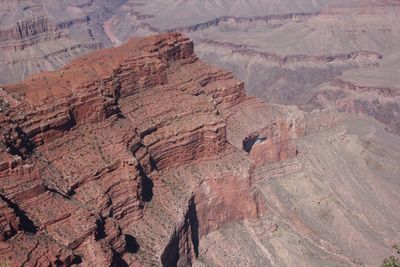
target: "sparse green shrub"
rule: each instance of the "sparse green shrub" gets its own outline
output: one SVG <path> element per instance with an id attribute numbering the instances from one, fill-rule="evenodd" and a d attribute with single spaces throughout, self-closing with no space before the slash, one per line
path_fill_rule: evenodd
<path id="1" fill-rule="evenodd" d="M 7 261 L 3 261 L 5 262 L 0 262 L 0 267 L 12 267 L 11 263 Z"/>
<path id="2" fill-rule="evenodd" d="M 400 263 L 399 259 L 395 258 L 397 257 L 391 256 L 385 259 L 384 260 L 382 265 L 380 266 L 383 267 L 400 267 Z"/>

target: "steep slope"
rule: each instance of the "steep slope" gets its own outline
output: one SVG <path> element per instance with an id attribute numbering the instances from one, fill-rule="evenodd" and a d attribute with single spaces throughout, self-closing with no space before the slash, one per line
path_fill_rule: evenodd
<path id="1" fill-rule="evenodd" d="M 109 47 L 111 43 L 103 31 L 102 24 L 125 0 L 111 1 L 94 1 L 90 0 L 68 1 L 40 0 L 26 0 L 22 1 L 8 0 L 1 2 L 0 9 L 0 83 L 8 83 L 22 80 L 31 74 L 41 71 L 54 70 L 64 65 L 78 56 L 103 47 Z"/>
<path id="2" fill-rule="evenodd" d="M 253 175 L 257 187 L 261 192 L 266 202 L 267 212 L 262 216 L 227 225 L 209 234 L 200 242 L 199 257 L 195 266 L 380 266 L 384 258 L 397 252 L 390 247 L 397 244 L 399 239 L 399 227 L 396 223 L 399 219 L 399 183 L 400 137 L 385 132 L 383 125 L 370 120 L 351 118 L 342 123 L 346 126 L 334 127 L 324 131 L 306 135 L 298 144 L 298 156 L 293 160 L 273 164 L 256 170 Z"/>
<path id="3" fill-rule="evenodd" d="M 361 107 L 356 112 L 371 116 L 387 124 L 390 130 L 397 133 L 400 116 L 396 116 L 400 105 L 396 99 L 388 104 L 386 100 L 381 101 L 379 91 L 389 88 L 393 91 L 398 91 L 398 72 L 399 56 L 398 52 L 400 1 L 289 1 L 208 1 L 200 3 L 193 1 L 185 1 L 179 4 L 175 1 L 151 2 L 129 1 L 118 9 L 115 15 L 108 22 L 108 28 L 121 43 L 133 34 L 142 35 L 164 31 L 173 31 L 186 32 L 195 42 L 196 53 L 207 63 L 228 69 L 245 82 L 249 94 L 259 97 L 267 102 L 294 105 L 306 110 L 322 107 L 336 106 L 339 111 L 354 113 L 354 108 L 345 108 L 333 98 L 324 97 L 320 102 L 314 103 L 329 91 L 330 95 L 338 94 L 338 89 L 332 89 L 331 82 L 339 79 L 363 88 L 377 88 L 376 92 L 368 91 L 368 101 L 361 95 L 347 96 L 345 101 Z M 347 88 L 340 88 L 342 94 L 349 95 Z"/>
<path id="4" fill-rule="evenodd" d="M 5 0 L 0 7 L 0 55 L 1 68 L 0 83 L 7 83 L 19 81 L 34 73 L 59 68 L 78 56 L 103 47 L 108 47 L 126 42 L 132 35 L 141 35 L 168 30 L 181 30 L 186 27 L 196 27 L 203 24 L 212 24 L 223 16 L 237 16 L 247 17 L 251 16 L 284 15 L 290 13 L 317 12 L 329 5 L 349 2 L 340 0 L 332 1 L 321 0 L 309 2 L 300 0 L 292 1 L 207 1 L 156 1 L 120 0 L 116 1 L 92 0 L 66 1 L 42 0 Z"/>
<path id="5" fill-rule="evenodd" d="M 399 0 L 343 1 L 143 1 L 139 0 L 117 1 L 62 1 L 42 0 L 22 1 L 6 0 L 0 6 L 2 63 L 0 81 L 11 82 L 43 70 L 52 70 L 92 50 L 114 45 L 120 47 L 99 52 L 76 60 L 59 71 L 35 75 L 20 84 L 0 86 L 0 263 L 46 266 L 67 266 L 75 264 L 88 266 L 378 266 L 400 240 L 399 215 L 399 118 Z M 178 33 L 134 40 L 122 46 L 132 35 L 148 35 L 163 31 L 183 31 L 194 40 L 194 45 Z M 248 93 L 270 103 L 290 104 L 299 108 L 268 104 L 245 95 L 244 84 Z M 228 69 L 233 74 L 208 66 L 193 55 L 193 48 L 202 61 Z M 233 75 L 245 81 L 243 85 Z"/>
<path id="6" fill-rule="evenodd" d="M 237 17 L 260 17 L 268 15 L 283 15 L 293 13 L 309 13 L 318 12 L 328 6 L 357 2 L 351 1 L 336 0 L 332 1 L 322 0 L 311 1 L 297 0 L 291 1 L 287 0 L 275 1 L 251 0 L 252 1 L 234 0 L 207 0 L 199 2 L 194 0 L 182 1 L 167 0 L 167 1 L 156 0 L 151 2 L 140 0 L 129 0 L 117 10 L 117 14 L 114 18 L 112 26 L 117 27 L 115 32 L 121 37 L 129 31 L 134 31 L 138 29 L 144 30 L 147 24 L 149 30 L 153 29 L 168 30 L 190 26 L 201 25 L 208 21 L 212 22 L 219 18 L 232 16 Z M 128 20 L 130 21 L 128 28 L 118 27 Z"/>
<path id="7" fill-rule="evenodd" d="M 62 66 L 78 56 L 99 48 L 120 45 L 134 35 L 146 35 L 167 31 L 185 32 L 194 40 L 197 54 L 207 63 L 228 69 L 246 83 L 248 93 L 271 103 L 295 105 L 304 110 L 335 106 L 341 111 L 354 113 L 354 108 L 344 108 L 335 97 L 320 97 L 327 94 L 349 94 L 346 88 L 332 88 L 331 82 L 339 79 L 363 88 L 372 88 L 398 90 L 397 80 L 400 55 L 397 50 L 400 4 L 398 0 L 382 1 L 378 0 L 326 1 L 257 1 L 162 1 L 121 0 L 117 1 L 88 0 L 55 2 L 50 0 L 19 1 L 5 0 L 0 8 L 0 55 L 1 68 L 0 83 L 14 82 L 25 78 L 30 74 L 45 70 L 53 70 Z M 387 124 L 391 131 L 398 132 L 399 116 L 397 116 L 399 105 L 397 101 L 381 102 L 379 93 L 371 93 L 367 102 L 361 95 L 346 96 L 347 102 L 353 102 L 350 106 L 362 106 L 355 112 L 369 115 Z"/>
<path id="8" fill-rule="evenodd" d="M 208 233 L 228 223 L 255 217 L 264 209 L 251 177 L 254 166 L 292 158 L 297 154 L 294 140 L 304 133 L 304 115 L 296 109 L 277 106 L 267 106 L 257 99 L 246 97 L 242 83 L 235 80 L 231 74 L 205 65 L 193 53 L 193 43 L 179 34 L 165 34 L 144 39 L 135 39 L 119 48 L 104 50 L 76 60 L 59 71 L 38 74 L 19 84 L 4 86 L 1 90 L 1 157 L 0 164 L 1 228 L 0 259 L 13 265 L 66 266 L 77 264 L 84 266 L 150 266 L 155 264 L 186 266 L 192 263 L 198 254 L 199 240 Z"/>
<path id="9" fill-rule="evenodd" d="M 379 123 L 371 129 L 369 123 L 350 121 L 346 129 L 336 125 L 344 124 L 334 111 L 304 113 L 293 107 L 269 105 L 245 95 L 243 83 L 239 82 L 229 73 L 207 66 L 193 54 L 193 43 L 179 34 L 165 34 L 135 40 L 117 48 L 103 50 L 76 60 L 59 71 L 38 74 L 19 84 L 4 86 L 1 90 L 0 227 L 0 262 L 42 266 L 155 266 L 273 266 L 320 266 L 377 265 L 390 251 L 399 238 L 398 219 L 399 190 L 397 162 L 400 154 L 395 148 L 399 143 L 399 136 L 386 134 Z"/>

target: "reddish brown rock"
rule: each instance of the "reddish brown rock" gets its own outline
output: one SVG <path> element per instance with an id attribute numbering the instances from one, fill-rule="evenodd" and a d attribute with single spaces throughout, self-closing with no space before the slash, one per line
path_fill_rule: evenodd
<path id="1" fill-rule="evenodd" d="M 20 228 L 20 218 L 15 214 L 15 210 L 12 209 L 6 201 L 2 200 L 0 202 L 0 209 L 2 216 L 0 219 L 0 235 L 1 241 L 4 241 L 10 238 L 15 235 Z"/>
<path id="2" fill-rule="evenodd" d="M 193 44 L 180 34 L 163 34 L 142 39 L 135 39 L 118 48 L 109 49 L 75 60 L 64 68 L 54 72 L 38 74 L 19 84 L 5 86 L 0 91 L 4 104 L 1 112 L 0 183 L 2 200 L 0 222 L 2 238 L 0 259 L 40 266 L 81 264 L 85 266 L 147 266 L 156 264 L 185 266 L 190 265 L 198 254 L 199 241 L 201 237 L 225 224 L 257 216 L 265 207 L 259 203 L 257 190 L 252 183 L 252 173 L 255 166 L 292 158 L 296 155 L 295 139 L 304 133 L 303 115 L 297 109 L 266 105 L 260 101 L 246 96 L 243 87 L 230 73 L 207 66 L 193 54 Z M 25 249 L 16 250 L 22 241 Z M 261 138 L 269 141 L 256 142 Z"/>

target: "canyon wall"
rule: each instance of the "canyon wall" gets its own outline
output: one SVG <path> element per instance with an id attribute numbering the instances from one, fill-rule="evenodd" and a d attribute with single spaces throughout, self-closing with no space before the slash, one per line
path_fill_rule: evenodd
<path id="1" fill-rule="evenodd" d="M 248 93 L 270 103 L 295 105 L 304 110 L 328 106 L 311 104 L 327 90 L 319 91 L 332 81 L 341 80 L 351 83 L 361 84 L 351 80 L 352 74 L 342 77 L 346 73 L 357 69 L 363 77 L 372 77 L 379 82 L 376 86 L 368 82 L 362 87 L 391 88 L 398 91 L 396 80 L 396 69 L 398 36 L 394 34 L 398 29 L 397 25 L 399 6 L 397 1 L 316 1 L 310 4 L 300 0 L 286 5 L 253 0 L 251 4 L 238 1 L 231 3 L 225 2 L 217 4 L 211 1 L 205 7 L 193 1 L 185 2 L 184 6 L 196 12 L 190 17 L 172 2 L 160 1 L 147 3 L 136 0 L 106 2 L 99 0 L 56 3 L 49 1 L 6 1 L 0 9 L 1 26 L 0 30 L 1 70 L 0 83 L 11 83 L 25 78 L 30 74 L 46 70 L 54 70 L 83 54 L 106 47 L 120 45 L 132 36 L 153 34 L 163 32 L 185 32 L 194 40 L 197 55 L 207 63 L 228 69 L 237 77 L 245 82 Z M 356 113 L 366 114 L 386 123 L 391 131 L 398 132 L 397 105 L 392 100 L 390 104 L 379 103 L 378 96 L 368 101 L 353 94 L 357 106 L 365 111 Z M 343 108 L 343 104 L 338 104 L 337 111 L 351 113 L 355 108 Z M 394 80 L 389 84 L 384 84 L 386 80 Z M 338 27 L 339 21 L 343 22 L 343 27 Z"/>
<path id="2" fill-rule="evenodd" d="M 37 72 L 54 70 L 66 64 L 76 57 L 111 45 L 102 28 L 102 21 L 106 20 L 124 1 L 83 1 L 47 1 L 2 1 L 0 9 L 0 52 L 1 72 L 0 83 L 11 83 L 25 79 L 30 75 Z"/>
<path id="3" fill-rule="evenodd" d="M 296 157 L 296 139 L 304 134 L 304 119 L 302 113 L 294 108 L 267 105 L 257 99 L 247 97 L 242 83 L 233 78 L 232 74 L 209 66 L 200 61 L 193 53 L 193 43 L 180 34 L 172 33 L 140 39 L 134 39 L 121 47 L 103 50 L 75 60 L 60 70 L 37 74 L 18 84 L 1 87 L 1 156 L 0 165 L 1 227 L 0 260 L 14 265 L 24 262 L 28 265 L 47 266 L 69 266 L 75 264 L 86 266 L 148 266 L 155 264 L 184 266 L 191 265 L 198 255 L 199 241 L 203 236 L 229 223 L 259 216 L 265 209 L 252 182 L 252 170 L 257 166 Z M 254 137 L 269 141 L 256 143 Z"/>
<path id="4" fill-rule="evenodd" d="M 400 134 L 400 119 L 399 115 L 400 109 L 400 92 L 397 88 L 391 87 L 361 86 L 348 81 L 337 79 L 326 85 L 322 86 L 320 90 L 308 101 L 307 106 L 308 110 L 330 108 L 334 107 L 339 111 L 354 114 L 370 116 L 387 125 L 388 130 L 396 134 Z"/>

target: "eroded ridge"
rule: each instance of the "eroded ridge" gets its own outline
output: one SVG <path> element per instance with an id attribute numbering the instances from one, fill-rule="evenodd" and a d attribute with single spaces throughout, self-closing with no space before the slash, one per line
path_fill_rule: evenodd
<path id="1" fill-rule="evenodd" d="M 86 266 L 148 266 L 152 264 L 187 266 L 197 257 L 200 238 L 224 224 L 258 216 L 264 209 L 251 177 L 254 167 L 294 157 L 296 153 L 295 139 L 304 134 L 304 117 L 297 109 L 266 105 L 257 99 L 247 97 L 242 83 L 233 78 L 232 74 L 207 66 L 194 55 L 192 42 L 180 34 L 170 33 L 131 41 L 117 48 L 108 49 L 77 59 L 58 71 L 38 74 L 21 83 L 1 87 L 0 118 L 1 129 L 0 166 L 0 226 L 1 232 L 0 260 L 10 263 L 43 266 L 69 266 L 75 264 Z M 262 141 L 243 147 L 254 136 L 261 136 Z"/>

